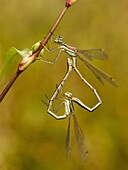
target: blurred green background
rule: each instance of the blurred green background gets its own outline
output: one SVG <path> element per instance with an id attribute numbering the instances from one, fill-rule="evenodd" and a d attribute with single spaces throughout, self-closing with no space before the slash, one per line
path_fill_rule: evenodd
<path id="1" fill-rule="evenodd" d="M 3 101 L 0 105 L 0 170 L 52 170 L 68 169 L 76 170 L 80 169 L 93 170 L 128 170 L 128 117 L 127 111 L 128 93 L 128 65 L 128 13 L 127 9 L 128 5 L 128 0 L 115 0 L 111 1 L 101 0 L 79 0 L 76 4 L 69 9 L 54 34 L 54 38 L 59 35 L 63 36 L 66 42 L 82 49 L 103 47 L 110 58 L 106 61 L 93 61 L 93 64 L 102 69 L 114 77 L 118 85 L 117 89 L 106 82 L 103 87 L 82 62 L 78 62 L 78 68 L 83 75 L 97 90 L 103 102 L 101 106 L 92 113 L 90 113 L 76 105 L 75 110 L 76 116 L 83 131 L 85 136 L 85 141 L 89 154 L 85 163 L 79 158 L 72 126 L 72 143 L 69 158 L 67 159 L 65 153 L 65 142 L 68 119 L 58 121 L 47 114 L 46 107 L 40 100 L 46 100 L 44 95 L 46 94 L 50 97 L 53 93 L 57 84 L 61 81 L 66 71 L 66 61 L 68 56 L 63 53 L 55 65 L 51 65 L 38 61 L 31 65 L 17 80 Z M 43 39 L 53 24 L 65 4 L 65 0 L 35 0 L 20 1 L 16 0 L 10 1 L 4 0 L 0 0 L 0 67 L 2 66 L 5 54 L 8 49 L 13 46 L 19 49 L 30 47 L 37 41 Z M 70 91 L 88 105 L 92 106 L 96 103 L 96 99 L 91 90 L 90 91 L 73 72 L 64 88 L 63 92 Z M 17 69 L 17 66 L 21 58 L 17 57 L 9 67 L 6 73 L 0 83 L 0 91 L 2 91 Z M 53 58 L 57 53 L 49 54 L 43 56 Z"/>

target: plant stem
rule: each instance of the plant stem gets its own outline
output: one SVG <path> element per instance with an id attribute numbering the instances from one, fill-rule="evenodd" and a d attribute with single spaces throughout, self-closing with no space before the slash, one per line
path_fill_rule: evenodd
<path id="1" fill-rule="evenodd" d="M 40 52 L 44 47 L 52 35 L 59 24 L 64 15 L 69 7 L 65 6 L 61 13 L 58 17 L 57 19 L 50 30 L 49 31 L 45 38 L 43 39 L 42 43 L 39 48 L 35 53 L 36 53 L 35 58 L 37 57 Z"/>
<path id="2" fill-rule="evenodd" d="M 32 54 L 32 56 L 29 56 L 34 58 L 32 62 L 31 62 L 29 66 L 36 60 L 36 58 L 40 52 L 44 47 L 52 35 L 59 24 L 60 22 L 67 10 L 70 6 L 67 6 L 66 3 L 64 8 L 55 22 L 50 30 L 46 36 L 43 40 L 40 46 L 37 51 Z M 10 81 L 0 95 L 0 103 L 1 103 L 7 93 L 17 78 L 24 70 L 20 71 L 19 67 L 18 66 L 18 70 Z"/>
<path id="3" fill-rule="evenodd" d="M 14 83 L 15 81 L 22 72 L 18 70 L 17 71 L 10 81 L 0 95 L 0 104 L 11 87 Z"/>

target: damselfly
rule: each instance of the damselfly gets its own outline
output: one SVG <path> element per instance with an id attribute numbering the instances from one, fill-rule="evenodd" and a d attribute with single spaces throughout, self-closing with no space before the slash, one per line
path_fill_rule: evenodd
<path id="1" fill-rule="evenodd" d="M 68 117 L 69 119 L 67 132 L 66 143 L 66 153 L 67 157 L 69 155 L 70 145 L 70 120 L 71 116 L 73 117 L 74 125 L 74 129 L 76 141 L 77 145 L 80 155 L 83 160 L 86 159 L 86 158 L 88 154 L 87 149 L 86 151 L 84 140 L 84 136 L 82 131 L 79 125 L 76 117 L 74 113 L 74 109 L 73 102 L 76 102 L 77 99 L 78 104 L 82 107 L 84 105 L 81 105 L 81 101 L 78 98 L 76 98 L 72 97 L 72 93 L 70 92 L 66 92 L 64 95 L 64 99 L 63 103 L 65 106 L 65 113 Z M 79 103 L 78 101 L 79 100 Z"/>
<path id="2" fill-rule="evenodd" d="M 78 58 L 83 62 L 85 63 L 85 64 L 96 77 L 99 81 L 103 84 L 102 78 L 109 82 L 111 84 L 115 86 L 117 86 L 117 85 L 114 79 L 109 75 L 100 69 L 96 67 L 90 63 L 85 59 L 81 57 L 78 53 L 80 53 L 88 59 L 90 60 L 97 59 L 102 60 L 106 60 L 108 58 L 103 49 L 100 48 L 96 49 L 81 50 L 74 47 L 65 43 L 63 38 L 60 36 L 56 38 L 54 42 L 60 45 L 56 48 L 50 50 L 45 47 L 49 52 L 56 51 L 54 50 L 59 50 L 59 53 L 58 54 L 53 61 L 49 61 L 43 60 L 41 57 L 40 60 L 41 60 L 48 63 L 53 64 L 57 61 L 62 51 L 68 54 L 72 59 L 75 58 L 75 59 Z"/>
<path id="3" fill-rule="evenodd" d="M 84 136 L 82 131 L 79 125 L 76 117 L 74 113 L 74 107 L 73 102 L 77 103 L 78 105 L 87 109 L 88 107 L 81 102 L 83 101 L 81 101 L 77 98 L 73 97 L 71 92 L 67 92 L 63 94 L 61 94 L 65 97 L 63 98 L 56 98 L 53 100 L 61 100 L 62 102 L 56 109 L 52 109 L 52 112 L 57 112 L 58 112 L 58 111 L 63 104 L 64 106 L 64 112 L 65 118 L 67 117 L 69 118 L 68 122 L 68 126 L 66 140 L 66 156 L 70 155 L 69 154 L 70 146 L 70 134 L 71 134 L 70 130 L 70 126 L 71 116 L 73 117 L 74 125 L 75 138 L 76 138 L 77 147 L 81 157 L 81 159 L 85 160 L 88 154 L 88 153 L 85 146 L 84 140 Z M 60 119 L 64 118 L 62 117 L 58 118 Z M 44 103 L 47 105 L 45 102 Z M 54 114 L 56 113 L 52 113 Z M 90 112 L 90 109 L 89 110 Z"/>

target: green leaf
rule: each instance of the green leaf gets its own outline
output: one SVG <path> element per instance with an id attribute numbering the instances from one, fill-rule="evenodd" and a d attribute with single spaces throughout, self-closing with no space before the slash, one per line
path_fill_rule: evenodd
<path id="1" fill-rule="evenodd" d="M 17 54 L 17 52 L 15 48 L 13 47 L 11 47 L 6 53 L 4 62 L 2 68 L 0 70 L 0 77 L 1 79 L 3 75 L 7 69 L 9 65 Z"/>
<path id="2" fill-rule="evenodd" d="M 9 49 L 6 53 L 4 62 L 2 68 L 0 68 L 0 79 L 1 79 L 3 75 L 6 71 L 8 68 L 8 67 L 12 61 L 18 54 L 23 57 L 25 57 L 25 55 L 29 53 L 30 50 L 28 48 L 21 50 L 21 51 L 15 48 L 16 47 L 13 47 L 9 48 Z"/>
<path id="3" fill-rule="evenodd" d="M 26 54 L 28 54 L 30 50 L 31 49 L 26 48 L 22 50 L 19 50 L 15 48 L 16 52 L 21 56 L 24 58 Z"/>

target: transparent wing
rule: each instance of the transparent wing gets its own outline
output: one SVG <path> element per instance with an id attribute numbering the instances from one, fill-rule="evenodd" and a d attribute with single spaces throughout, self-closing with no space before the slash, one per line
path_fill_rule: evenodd
<path id="1" fill-rule="evenodd" d="M 66 140 L 66 155 L 68 158 L 70 147 L 70 116 L 69 114 L 68 126 Z"/>
<path id="2" fill-rule="evenodd" d="M 109 58 L 108 57 L 104 51 L 103 49 L 99 48 L 95 49 L 91 49 L 85 50 L 78 49 L 77 51 L 78 53 L 82 53 L 84 56 L 90 60 L 97 59 L 101 60 L 105 60 Z"/>
<path id="3" fill-rule="evenodd" d="M 87 61 L 78 55 L 77 55 L 80 60 L 83 61 L 90 70 L 103 85 L 102 77 L 104 79 L 114 86 L 117 87 L 117 85 L 114 79 L 109 75 L 100 69 L 91 64 Z"/>
<path id="4" fill-rule="evenodd" d="M 82 160 L 85 160 L 87 157 L 88 153 L 85 146 L 84 140 L 84 136 L 82 131 L 74 114 L 72 114 L 74 122 L 74 129 L 76 140 L 77 146 Z"/>

